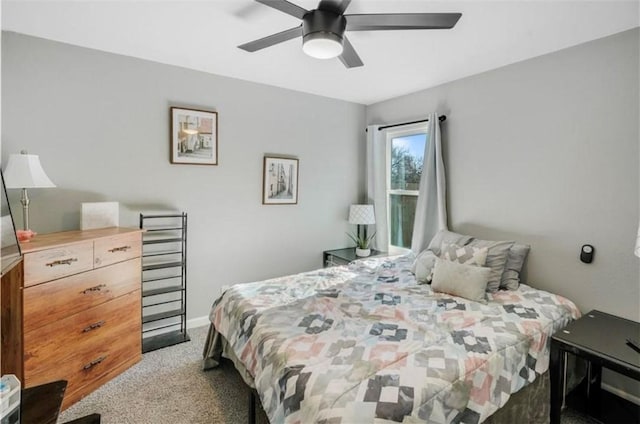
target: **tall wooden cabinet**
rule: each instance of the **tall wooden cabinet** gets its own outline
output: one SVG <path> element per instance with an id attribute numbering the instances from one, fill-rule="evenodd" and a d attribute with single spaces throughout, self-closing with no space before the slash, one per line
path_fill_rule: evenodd
<path id="1" fill-rule="evenodd" d="M 116 227 L 96 230 L 72 231 L 40 235 L 21 246 L 23 254 L 23 283 L 2 299 L 2 373 L 16 373 L 26 388 L 60 379 L 67 380 L 68 384 L 63 404 L 63 409 L 79 400 L 141 359 L 141 230 Z M 22 330 L 5 334 L 4 327 Z"/>

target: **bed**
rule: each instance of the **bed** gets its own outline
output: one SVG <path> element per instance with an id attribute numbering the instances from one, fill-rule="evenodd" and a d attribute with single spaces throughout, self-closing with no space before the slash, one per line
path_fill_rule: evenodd
<path id="1" fill-rule="evenodd" d="M 522 284 L 515 290 L 499 290 L 480 302 L 434 291 L 429 284 L 418 284 L 410 269 L 416 257 L 408 255 L 390 258 L 373 258 L 356 261 L 351 264 L 257 282 L 234 285 L 215 301 L 210 314 L 211 325 L 204 353 L 205 368 L 216 367 L 222 355 L 231 359 L 247 384 L 256 389 L 264 410 L 271 423 L 364 423 L 403 422 L 464 423 L 501 422 L 496 417 L 504 416 L 503 422 L 513 422 L 514 415 L 521 422 L 548 422 L 548 372 L 550 335 L 581 315 L 578 308 L 570 301 L 560 296 Z"/>

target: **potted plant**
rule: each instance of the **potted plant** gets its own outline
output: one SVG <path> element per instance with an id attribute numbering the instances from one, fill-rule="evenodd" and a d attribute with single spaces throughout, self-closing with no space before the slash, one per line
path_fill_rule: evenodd
<path id="1" fill-rule="evenodd" d="M 371 241 L 375 235 L 375 231 L 372 235 L 368 236 L 360 236 L 359 234 L 355 235 L 348 233 L 346 234 L 356 243 L 356 247 L 355 251 L 357 257 L 366 257 L 370 255 L 371 251 L 369 245 Z"/>

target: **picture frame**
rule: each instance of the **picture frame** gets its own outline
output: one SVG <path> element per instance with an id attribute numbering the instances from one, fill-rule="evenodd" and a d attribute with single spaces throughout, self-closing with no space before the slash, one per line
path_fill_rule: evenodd
<path id="1" fill-rule="evenodd" d="M 170 107 L 171 132 L 170 137 L 170 163 L 175 164 L 218 165 L 218 112 L 176 107 Z"/>
<path id="2" fill-rule="evenodd" d="M 296 158 L 265 155 L 263 165 L 263 195 L 262 203 L 265 205 L 274 205 L 297 204 L 298 200 L 298 188 L 299 160 Z"/>

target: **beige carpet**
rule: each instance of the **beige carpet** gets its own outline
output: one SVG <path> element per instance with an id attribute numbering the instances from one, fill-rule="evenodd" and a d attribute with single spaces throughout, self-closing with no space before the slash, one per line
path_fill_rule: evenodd
<path id="1" fill-rule="evenodd" d="M 102 417 L 102 424 L 154 424 L 159 423 L 192 424 L 205 423 L 228 424 L 247 423 L 248 400 L 249 392 L 239 375 L 227 360 L 220 368 L 203 372 L 201 366 L 201 358 L 207 327 L 199 327 L 188 332 L 192 340 L 188 342 L 144 354 L 142 361 L 62 413 L 58 422 L 62 423 L 92 413 L 99 413 Z"/>
<path id="2" fill-rule="evenodd" d="M 222 366 L 216 369 L 204 372 L 201 368 L 201 356 L 208 327 L 201 327 L 188 331 L 192 341 L 144 354 L 142 361 L 65 411 L 60 415 L 59 424 L 92 413 L 102 414 L 102 424 L 203 424 L 207 423 L 224 424 L 247 424 L 248 401 L 249 391 L 230 361 L 224 361 Z M 574 411 L 568 410 L 563 412 L 562 424 L 592 424 L 597 422 Z M 266 415 L 258 409 L 258 424 L 267 423 Z"/>

